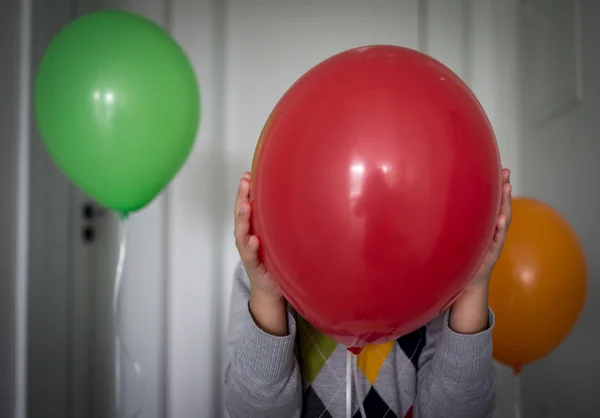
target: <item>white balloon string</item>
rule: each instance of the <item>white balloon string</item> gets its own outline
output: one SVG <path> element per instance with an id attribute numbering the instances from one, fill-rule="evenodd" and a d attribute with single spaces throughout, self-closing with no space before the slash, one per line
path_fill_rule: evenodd
<path id="1" fill-rule="evenodd" d="M 127 231 L 128 227 L 127 220 L 125 217 L 121 221 L 121 234 L 118 260 L 115 277 L 113 299 L 113 312 L 115 336 L 115 404 L 116 408 L 115 412 L 117 418 L 122 417 L 122 392 L 121 388 L 122 372 L 122 357 L 125 357 L 131 364 L 136 374 L 141 386 L 141 397 L 139 405 L 136 409 L 130 416 L 132 418 L 137 418 L 142 414 L 145 395 L 145 382 L 140 365 L 133 357 L 121 338 L 120 319 L 120 308 L 119 310 L 123 274 L 124 264 L 126 259 Z"/>
<path id="2" fill-rule="evenodd" d="M 351 369 L 352 365 L 352 361 L 351 357 L 352 355 L 350 351 L 347 351 L 346 364 L 346 418 L 352 418 L 352 374 Z"/>
<path id="3" fill-rule="evenodd" d="M 366 412 L 364 406 L 364 396 L 361 389 L 359 376 L 358 371 L 359 366 L 358 365 L 358 355 L 353 355 L 353 365 L 354 383 L 356 395 L 358 402 L 360 414 L 361 418 L 367 418 Z"/>
<path id="4" fill-rule="evenodd" d="M 521 379 L 520 372 L 519 374 L 515 374 L 514 378 L 515 382 L 515 399 L 514 412 L 515 418 L 521 418 L 522 416 L 521 393 Z"/>

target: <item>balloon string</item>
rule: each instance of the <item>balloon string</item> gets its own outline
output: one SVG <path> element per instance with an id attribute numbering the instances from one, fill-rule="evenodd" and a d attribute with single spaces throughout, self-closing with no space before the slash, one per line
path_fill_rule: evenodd
<path id="1" fill-rule="evenodd" d="M 359 377 L 358 372 L 358 355 L 353 353 L 353 366 L 354 382 L 357 400 L 358 400 L 359 409 L 361 418 L 367 418 L 364 406 L 364 398 L 363 394 L 361 390 Z"/>
<path id="2" fill-rule="evenodd" d="M 522 414 L 521 401 L 521 378 L 520 374 L 516 374 L 514 375 L 515 385 L 515 397 L 514 414 L 515 418 L 521 418 Z"/>
<path id="3" fill-rule="evenodd" d="M 122 369 L 121 354 L 131 363 L 141 385 L 141 395 L 140 404 L 130 418 L 137 418 L 142 414 L 145 395 L 145 382 L 140 365 L 133 357 L 121 338 L 120 321 L 120 309 L 119 309 L 124 265 L 126 257 L 127 235 L 128 224 L 127 219 L 124 215 L 121 220 L 121 234 L 118 259 L 115 278 L 113 298 L 113 309 L 115 336 L 115 394 L 116 414 L 117 418 L 121 416 L 121 393 L 121 373 Z"/>
<path id="4" fill-rule="evenodd" d="M 347 351 L 346 364 L 346 418 L 352 418 L 352 374 L 351 370 L 352 364 L 352 358 L 351 360 L 352 353 L 349 351 Z"/>
<path id="5" fill-rule="evenodd" d="M 367 417 L 363 403 L 363 397 L 360 388 L 360 382 L 358 372 L 358 364 L 357 355 L 348 350 L 347 349 L 346 366 L 346 417 L 349 418 L 353 417 L 352 400 L 353 389 L 352 391 L 353 383 L 359 407 L 359 413 L 361 418 L 367 418 Z"/>

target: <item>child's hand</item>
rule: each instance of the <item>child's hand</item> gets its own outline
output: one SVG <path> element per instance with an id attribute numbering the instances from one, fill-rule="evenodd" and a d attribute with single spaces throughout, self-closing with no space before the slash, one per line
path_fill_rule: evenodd
<path id="1" fill-rule="evenodd" d="M 512 187 L 510 181 L 510 170 L 506 169 L 502 169 L 502 193 L 500 213 L 498 216 L 497 223 L 492 245 L 489 251 L 469 287 L 474 288 L 482 287 L 486 288 L 490 279 L 492 271 L 501 254 L 502 249 L 505 241 L 512 217 Z"/>
<path id="2" fill-rule="evenodd" d="M 510 173 L 509 169 L 502 169 L 502 192 L 501 209 L 497 221 L 493 244 L 472 281 L 454 303 L 451 308 L 449 325 L 453 331 L 462 334 L 473 334 L 484 330 L 489 326 L 488 319 L 488 286 L 493 268 L 500 256 L 506 237 L 512 216 L 512 188 L 510 182 Z"/>
<path id="3" fill-rule="evenodd" d="M 241 178 L 235 205 L 235 226 L 234 233 L 236 245 L 247 273 L 250 280 L 250 296 L 249 305 L 250 311 L 256 323 L 263 331 L 276 336 L 284 336 L 288 333 L 287 324 L 286 303 L 277 284 L 258 257 L 259 242 L 258 237 L 250 234 L 250 226 L 251 206 L 249 201 L 251 180 L 251 174 L 247 172 Z"/>
<path id="4" fill-rule="evenodd" d="M 250 226 L 251 206 L 249 200 L 251 180 L 251 174 L 247 171 L 240 180 L 240 182 L 235 204 L 235 225 L 234 234 L 237 248 L 251 282 L 251 292 L 253 296 L 257 296 L 264 300 L 277 300 L 282 299 L 282 295 L 275 281 L 267 271 L 264 265 L 258 258 L 259 241 L 257 236 L 250 234 Z"/>

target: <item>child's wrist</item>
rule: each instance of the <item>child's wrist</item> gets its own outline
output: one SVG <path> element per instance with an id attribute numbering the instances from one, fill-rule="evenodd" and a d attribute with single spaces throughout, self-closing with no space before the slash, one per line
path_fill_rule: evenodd
<path id="1" fill-rule="evenodd" d="M 481 288 L 475 286 L 466 289 L 461 295 L 453 304 L 450 311 L 449 326 L 455 332 L 461 334 L 473 334 L 481 332 L 488 328 L 488 298 L 487 287 L 483 286 Z"/>
<path id="2" fill-rule="evenodd" d="M 279 307 L 281 304 L 285 304 L 286 302 L 284 298 L 280 292 L 275 292 L 267 288 L 255 285 L 251 281 L 250 293 L 250 297 L 255 299 L 260 302 L 265 304 Z"/>
<path id="3" fill-rule="evenodd" d="M 281 296 L 272 294 L 256 289 L 251 291 L 249 307 L 252 316 L 257 326 L 265 332 L 274 336 L 286 336 L 288 333 L 286 300 Z"/>

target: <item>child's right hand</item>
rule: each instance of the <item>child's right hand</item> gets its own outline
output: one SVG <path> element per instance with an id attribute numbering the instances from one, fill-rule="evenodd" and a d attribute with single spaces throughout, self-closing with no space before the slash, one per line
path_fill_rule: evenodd
<path id="1" fill-rule="evenodd" d="M 258 237 L 250 233 L 251 226 L 250 222 L 251 212 L 251 205 L 249 200 L 251 183 L 251 173 L 245 172 L 240 182 L 235 204 L 235 224 L 234 233 L 236 245 L 245 268 L 250 279 L 253 292 L 260 292 L 275 298 L 282 298 L 279 288 L 258 257 L 258 252 L 260 243 Z"/>
<path id="2" fill-rule="evenodd" d="M 234 234 L 237 248 L 251 283 L 250 309 L 255 319 L 265 331 L 278 335 L 285 335 L 287 328 L 286 324 L 285 301 L 277 284 L 258 257 L 259 241 L 258 237 L 250 233 L 251 206 L 249 201 L 251 181 L 251 174 L 247 172 L 241 177 L 235 204 L 235 223 Z"/>

